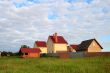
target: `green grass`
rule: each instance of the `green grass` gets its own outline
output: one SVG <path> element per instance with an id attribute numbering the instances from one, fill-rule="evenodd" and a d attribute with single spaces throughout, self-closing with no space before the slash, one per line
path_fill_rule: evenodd
<path id="1" fill-rule="evenodd" d="M 33 58 L 29 58 L 23 59 L 25 58 L 9 57 L 3 57 L 5 58 L 0 58 L 0 73 L 110 73 L 110 57 L 102 57 L 86 58 L 82 58 L 70 59 L 66 59 L 50 58 L 39 58 L 37 59 Z"/>

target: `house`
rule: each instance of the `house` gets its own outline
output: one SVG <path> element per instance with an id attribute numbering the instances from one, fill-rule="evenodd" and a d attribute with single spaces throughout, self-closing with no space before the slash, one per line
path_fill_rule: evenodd
<path id="1" fill-rule="evenodd" d="M 78 45 L 72 45 L 74 44 L 70 45 L 67 47 L 68 52 L 76 52 L 76 50 L 78 47 Z"/>
<path id="2" fill-rule="evenodd" d="M 92 39 L 88 40 L 82 41 L 83 42 L 79 45 L 77 50 L 76 51 L 80 52 L 78 51 L 82 52 L 80 51 L 87 52 L 101 52 L 103 48 L 102 47 L 98 42 L 96 39 Z"/>
<path id="3" fill-rule="evenodd" d="M 34 48 L 39 48 L 41 50 L 41 54 L 47 54 L 47 46 L 45 41 L 36 41 L 34 45 Z"/>
<path id="4" fill-rule="evenodd" d="M 48 53 L 52 53 L 63 52 L 67 52 L 67 47 L 68 43 L 67 42 L 63 37 L 64 36 L 58 36 L 57 33 L 54 34 L 48 37 L 47 44 L 47 49 Z"/>
<path id="5" fill-rule="evenodd" d="M 21 57 L 25 58 L 29 57 L 32 58 L 30 57 L 35 58 L 33 57 L 37 58 L 40 57 L 40 52 L 42 51 L 38 48 L 21 48 L 19 52 Z"/>

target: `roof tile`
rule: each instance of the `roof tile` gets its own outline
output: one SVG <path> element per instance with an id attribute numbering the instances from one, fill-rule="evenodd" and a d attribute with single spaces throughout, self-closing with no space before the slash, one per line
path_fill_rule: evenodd
<path id="1" fill-rule="evenodd" d="M 70 45 L 70 47 L 74 48 L 72 49 L 77 49 L 78 47 L 78 45 Z"/>
<path id="2" fill-rule="evenodd" d="M 49 36 L 52 40 L 54 43 L 65 43 L 67 44 L 67 41 L 62 37 L 64 36 L 57 36 L 58 41 L 56 42 L 54 36 Z"/>
<path id="3" fill-rule="evenodd" d="M 38 47 L 47 47 L 46 44 L 46 42 L 44 41 L 37 41 L 35 42 Z"/>
<path id="4" fill-rule="evenodd" d="M 38 53 L 42 51 L 38 48 L 22 48 L 19 50 L 23 53 Z"/>

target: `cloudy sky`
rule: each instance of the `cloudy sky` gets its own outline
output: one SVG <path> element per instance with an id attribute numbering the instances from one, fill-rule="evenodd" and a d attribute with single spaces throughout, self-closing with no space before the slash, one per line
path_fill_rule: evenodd
<path id="1" fill-rule="evenodd" d="M 32 47 L 33 47 L 34 41 L 39 40 L 43 40 L 47 41 L 48 36 L 56 32 L 60 35 L 64 36 L 64 37 L 68 42 L 70 44 L 79 44 L 81 41 L 93 38 L 96 38 L 100 44 L 101 44 L 104 49 L 103 51 L 110 51 L 110 0 L 0 0 L 0 51 L 14 51 L 12 52 L 18 51 L 20 47 L 22 44 L 26 44 Z"/>

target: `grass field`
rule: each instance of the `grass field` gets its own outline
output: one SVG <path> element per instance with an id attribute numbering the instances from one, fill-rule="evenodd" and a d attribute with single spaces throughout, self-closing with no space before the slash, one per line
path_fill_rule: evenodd
<path id="1" fill-rule="evenodd" d="M 28 59 L 13 57 L 3 57 L 5 58 L 0 58 L 0 73 L 110 73 L 110 57 L 102 57 L 86 58 L 82 58 L 70 59 L 66 59 L 50 58 L 37 58 L 39 59 L 31 58 L 26 58 Z"/>

